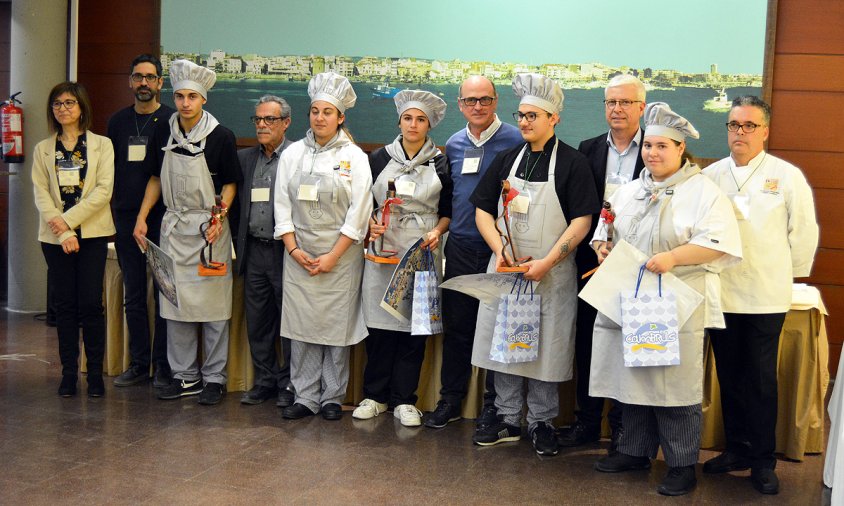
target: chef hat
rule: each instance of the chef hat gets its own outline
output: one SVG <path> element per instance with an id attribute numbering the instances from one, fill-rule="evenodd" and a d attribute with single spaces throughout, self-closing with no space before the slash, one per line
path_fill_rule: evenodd
<path id="1" fill-rule="evenodd" d="M 427 117 L 431 127 L 434 128 L 441 121 L 444 116 L 447 105 L 445 101 L 431 92 L 420 90 L 401 90 L 394 98 L 398 114 L 400 115 L 407 110 L 413 108 L 421 110 Z"/>
<path id="2" fill-rule="evenodd" d="M 663 102 L 655 102 L 647 105 L 644 115 L 645 131 L 645 136 L 651 135 L 667 137 L 680 142 L 684 141 L 686 137 L 699 138 L 699 133 L 691 123 L 683 117 L 672 111 L 668 104 Z"/>
<path id="3" fill-rule="evenodd" d="M 174 92 L 180 90 L 186 89 L 195 91 L 201 94 L 207 100 L 207 93 L 214 85 L 216 81 L 216 74 L 214 71 L 184 59 L 172 61 L 169 72 L 172 86 Z"/>
<path id="4" fill-rule="evenodd" d="M 558 84 L 553 80 L 543 75 L 535 73 L 526 73 L 522 74 L 518 74 L 514 77 L 512 87 L 516 95 L 521 97 L 520 104 L 527 104 L 536 106 L 552 114 L 561 112 L 563 108 L 564 95 L 562 90 Z"/>
<path id="5" fill-rule="evenodd" d="M 311 103 L 318 101 L 325 101 L 337 107 L 340 112 L 344 113 L 346 109 L 351 108 L 355 105 L 356 99 L 356 94 L 351 84 L 346 77 L 340 75 L 333 72 L 326 72 L 315 75 L 308 84 L 308 93 L 311 99 Z"/>

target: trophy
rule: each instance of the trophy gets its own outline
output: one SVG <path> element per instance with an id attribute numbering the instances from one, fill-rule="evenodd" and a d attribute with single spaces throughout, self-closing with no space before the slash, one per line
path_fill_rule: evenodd
<path id="1" fill-rule="evenodd" d="M 521 258 L 517 255 L 516 247 L 512 239 L 510 227 L 509 204 L 519 195 L 519 191 L 512 187 L 508 180 L 503 180 L 501 195 L 503 212 L 495 221 L 495 227 L 502 239 L 503 244 L 501 254 L 504 259 L 506 266 L 498 267 L 496 272 L 526 272 L 530 269 L 522 264 L 533 259 L 530 256 Z M 509 245 L 511 256 L 514 262 L 511 263 L 506 254 Z M 503 221 L 505 231 L 503 233 L 499 225 L 499 221 Z"/>
<path id="2" fill-rule="evenodd" d="M 373 212 L 372 219 L 379 224 L 389 228 L 391 210 L 391 206 L 403 204 L 403 200 L 397 197 L 395 179 L 390 178 L 387 182 L 387 186 L 386 197 L 383 204 Z M 368 242 L 367 253 L 364 255 L 366 259 L 377 263 L 386 264 L 398 264 L 400 260 L 397 256 L 398 251 L 384 249 L 384 233 L 377 240 Z M 378 218 L 380 210 L 380 220 Z"/>
<path id="3" fill-rule="evenodd" d="M 205 241 L 205 245 L 200 249 L 200 263 L 198 266 L 198 274 L 201 276 L 224 276 L 227 272 L 227 263 L 213 261 L 213 245 L 207 241 L 207 234 L 208 228 L 217 224 L 223 219 L 226 213 L 226 209 L 223 203 L 220 195 L 215 195 L 215 205 L 212 206 L 211 215 L 208 221 L 200 224 L 200 231 Z M 205 253 L 207 248 L 208 253 L 207 260 Z"/>

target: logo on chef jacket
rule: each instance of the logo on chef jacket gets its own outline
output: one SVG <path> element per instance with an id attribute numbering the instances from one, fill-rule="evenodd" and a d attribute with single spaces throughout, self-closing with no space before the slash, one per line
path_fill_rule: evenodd
<path id="1" fill-rule="evenodd" d="M 521 324 L 514 331 L 505 337 L 505 346 L 509 348 L 511 351 L 520 348 L 526 350 L 530 350 L 538 343 L 538 331 L 533 325 L 527 324 Z"/>
<path id="2" fill-rule="evenodd" d="M 631 350 L 635 352 L 640 350 L 649 351 L 662 351 L 667 350 L 667 344 L 678 341 L 678 337 L 676 332 L 670 329 L 664 324 L 651 322 L 641 325 L 634 333 L 626 335 L 624 339 L 627 344 L 631 346 Z"/>
<path id="3" fill-rule="evenodd" d="M 778 178 L 766 178 L 763 187 L 762 192 L 772 194 L 779 194 L 778 187 L 779 182 Z"/>
<path id="4" fill-rule="evenodd" d="M 343 161 L 341 160 L 338 165 L 333 168 L 341 177 L 351 177 L 351 168 L 350 161 Z"/>

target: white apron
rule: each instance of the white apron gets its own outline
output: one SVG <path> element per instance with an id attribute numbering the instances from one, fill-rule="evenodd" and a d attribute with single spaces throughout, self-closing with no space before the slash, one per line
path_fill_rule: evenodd
<path id="1" fill-rule="evenodd" d="M 589 394 L 594 397 L 608 397 L 630 404 L 668 407 L 693 405 L 702 403 L 704 318 L 712 300 L 697 307 L 680 331 L 680 365 L 659 367 L 624 367 L 621 327 L 599 312 L 594 327 Z M 682 193 L 684 179 L 675 186 L 668 186 L 652 204 L 648 205 L 648 197 L 638 198 L 641 192 L 627 202 L 619 202 L 616 211 L 615 229 L 616 237 L 622 238 L 649 256 L 683 245 L 686 239 L 675 234 L 677 217 L 673 206 L 686 205 L 694 199 L 684 199 Z M 702 265 L 676 266 L 671 273 L 702 294 L 706 295 L 707 276 L 718 276 L 706 271 Z M 682 194 L 676 200 L 675 193 Z M 618 297 L 618 293 L 606 295 Z M 690 177 L 703 177 L 699 174 Z"/>
<path id="2" fill-rule="evenodd" d="M 288 254 L 284 257 L 281 335 L 296 340 L 310 343 L 335 346 L 353 345 L 367 336 L 361 309 L 360 294 L 363 269 L 363 243 L 353 243 L 338 260 L 332 271 L 312 276 Z M 306 162 L 312 161 L 310 156 L 303 156 L 296 168 L 296 172 L 291 179 L 288 193 L 291 197 L 291 215 L 297 245 L 312 259 L 329 252 L 337 241 L 351 202 L 350 182 L 335 169 L 331 174 L 314 172 L 313 176 L 321 176 L 317 201 L 297 200 Z"/>
<path id="3" fill-rule="evenodd" d="M 489 355 L 498 303 L 492 305 L 480 302 L 472 355 L 472 364 L 487 369 L 550 382 L 559 382 L 571 379 L 574 353 L 574 336 L 577 301 L 576 268 L 572 253 L 547 273 L 536 287 L 535 293 L 541 295 L 539 354 L 537 361 L 505 364 L 490 360 Z M 567 222 L 555 190 L 555 175 L 558 140 L 551 155 L 547 182 L 526 182 L 515 175 L 527 145 L 521 151 L 511 168 L 508 178 L 512 186 L 521 192 L 530 194 L 530 203 L 527 214 L 511 212 L 511 232 L 519 256 L 544 257 L 568 227 Z M 495 257 L 493 254 L 487 272 L 495 272 Z M 502 205 L 499 201 L 499 216 L 502 211 Z"/>
<path id="4" fill-rule="evenodd" d="M 161 317 L 172 320 L 188 322 L 204 322 L 228 320 L 231 316 L 232 301 L 231 248 L 231 236 L 228 220 L 224 220 L 221 234 L 213 245 L 213 261 L 227 263 L 227 273 L 223 276 L 199 276 L 200 251 L 206 244 L 199 227 L 210 219 L 212 207 L 215 203 L 214 185 L 204 155 L 188 156 L 165 150 L 160 179 L 163 201 L 166 207 L 161 226 L 161 249 L 173 257 L 179 301 L 178 309 L 162 296 L 160 302 Z M 203 138 L 199 148 L 204 148 L 205 142 Z M 172 144 L 172 136 L 168 143 Z"/>
<path id="5" fill-rule="evenodd" d="M 442 184 L 436 172 L 434 159 L 432 157 L 428 162 L 406 172 L 399 164 L 391 160 L 380 174 L 373 185 L 372 192 L 380 208 L 386 197 L 388 179 L 396 179 L 399 191 L 403 188 L 402 182 L 415 184 L 413 195 L 397 194 L 404 202 L 398 206 L 392 206 L 389 227 L 383 237 L 384 249 L 398 251 L 397 257 L 401 258 L 410 246 L 426 233 L 435 227 L 439 219 L 438 208 Z M 365 322 L 368 327 L 405 332 L 411 332 L 411 323 L 403 323 L 379 306 L 397 265 L 381 264 L 370 261 L 364 261 L 363 302 Z M 433 251 L 438 278 L 442 280 L 440 247 Z"/>

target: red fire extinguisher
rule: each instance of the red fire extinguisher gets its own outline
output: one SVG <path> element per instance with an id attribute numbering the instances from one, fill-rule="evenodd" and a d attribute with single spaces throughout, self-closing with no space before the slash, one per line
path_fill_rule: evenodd
<path id="1" fill-rule="evenodd" d="M 22 92 L 18 92 L 10 96 L 8 101 L 3 102 L 0 108 L 0 129 L 2 129 L 2 160 L 7 163 L 24 163 L 23 126 L 23 110 L 14 104 L 22 104 L 16 97 Z"/>

